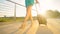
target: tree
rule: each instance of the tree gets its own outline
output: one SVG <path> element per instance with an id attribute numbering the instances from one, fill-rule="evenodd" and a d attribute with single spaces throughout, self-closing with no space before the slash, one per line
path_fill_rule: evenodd
<path id="1" fill-rule="evenodd" d="M 60 14 L 58 10 L 53 10 L 55 11 L 51 10 L 47 10 L 46 15 L 51 18 L 59 18 L 60 16 Z"/>

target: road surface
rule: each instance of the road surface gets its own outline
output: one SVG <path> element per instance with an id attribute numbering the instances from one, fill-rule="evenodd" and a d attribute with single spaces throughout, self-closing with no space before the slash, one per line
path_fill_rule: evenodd
<path id="1" fill-rule="evenodd" d="M 22 22 L 18 23 L 16 23 L 5 25 L 1 25 L 0 28 L 0 34 L 22 34 L 20 33 L 27 34 L 60 34 L 60 26 L 59 28 L 60 24 L 60 20 L 52 19 L 47 19 L 47 27 L 46 25 L 42 26 L 44 25 L 39 25 L 37 20 L 35 20 L 33 25 L 31 26 L 29 25 L 31 25 L 30 21 L 28 22 L 27 23 L 26 28 L 24 29 L 19 29 L 20 25 L 21 27 Z"/>

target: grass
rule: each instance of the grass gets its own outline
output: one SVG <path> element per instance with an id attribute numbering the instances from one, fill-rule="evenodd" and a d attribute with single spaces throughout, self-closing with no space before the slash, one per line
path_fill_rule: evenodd
<path id="1" fill-rule="evenodd" d="M 15 23 L 20 22 L 24 21 L 24 17 L 16 17 L 16 19 L 13 18 L 15 17 L 0 17 L 0 24 L 3 24 L 1 23 L 6 24 L 14 23 L 17 22 Z M 34 21 L 36 18 L 37 17 L 33 17 Z"/>
<path id="2" fill-rule="evenodd" d="M 0 25 L 7 24 L 9 24 L 13 23 L 22 22 L 24 19 L 24 17 L 16 17 L 16 19 L 15 19 L 12 17 L 0 17 Z"/>
<path id="3" fill-rule="evenodd" d="M 17 21 L 23 21 L 24 19 L 24 17 L 16 17 L 16 19 L 15 19 L 12 17 L 0 17 L 0 22 L 12 22 L 16 20 Z"/>

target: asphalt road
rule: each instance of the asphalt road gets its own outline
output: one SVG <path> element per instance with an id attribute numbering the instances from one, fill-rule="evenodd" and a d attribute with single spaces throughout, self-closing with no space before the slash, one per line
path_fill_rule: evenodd
<path id="1" fill-rule="evenodd" d="M 26 28 L 24 29 L 20 29 L 19 27 L 21 26 L 22 22 L 16 23 L 5 25 L 1 25 L 0 28 L 0 34 L 23 34 L 21 33 L 26 34 L 60 34 L 60 26 L 59 28 L 60 24 L 60 19 L 47 19 L 47 25 L 39 25 L 38 21 L 36 19 L 34 22 L 32 26 L 31 27 L 31 22 L 29 22 L 31 21 L 27 22 Z"/>

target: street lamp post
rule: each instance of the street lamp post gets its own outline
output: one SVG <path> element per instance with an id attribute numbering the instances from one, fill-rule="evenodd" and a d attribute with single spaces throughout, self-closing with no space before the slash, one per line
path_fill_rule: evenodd
<path id="1" fill-rule="evenodd" d="M 16 5 L 15 3 L 14 10 L 14 19 L 16 22 Z"/>

